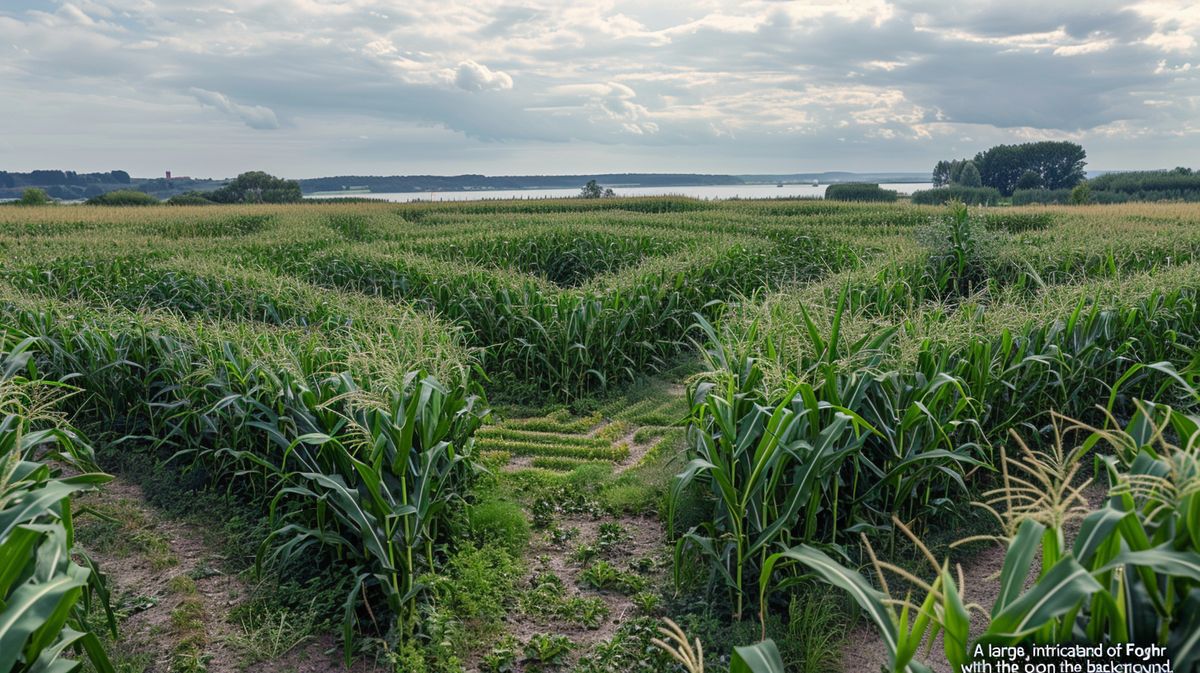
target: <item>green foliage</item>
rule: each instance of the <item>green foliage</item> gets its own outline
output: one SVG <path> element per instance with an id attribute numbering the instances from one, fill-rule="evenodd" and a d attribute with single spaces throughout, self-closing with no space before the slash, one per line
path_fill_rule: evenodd
<path id="1" fill-rule="evenodd" d="M 988 237 L 984 225 L 976 218 L 972 218 L 966 205 L 961 203 L 951 203 L 949 217 L 945 218 L 928 232 L 930 255 L 927 265 L 925 281 L 937 297 L 949 298 L 968 295 L 987 285 L 990 249 Z"/>
<path id="2" fill-rule="evenodd" d="M 523 569 L 518 561 L 501 546 L 486 545 L 477 549 L 469 547 L 458 551 L 449 558 L 441 575 L 428 579 L 437 604 L 445 608 L 457 619 L 474 623 L 476 629 L 487 631 L 486 627 L 495 627 L 508 612 L 510 602 L 516 594 L 516 583 Z"/>
<path id="3" fill-rule="evenodd" d="M 301 189 L 298 182 L 275 177 L 260 171 L 252 171 L 241 174 L 221 188 L 204 194 L 204 198 L 217 203 L 289 203 L 302 201 Z"/>
<path id="4" fill-rule="evenodd" d="M 86 201 L 86 205 L 119 206 L 146 206 L 158 204 L 158 199 L 144 192 L 133 190 L 115 190 L 90 198 Z"/>
<path id="5" fill-rule="evenodd" d="M 1026 170 L 1016 182 L 1015 187 L 1015 191 L 1040 189 L 1042 185 L 1042 179 L 1040 174 L 1032 170 Z"/>
<path id="6" fill-rule="evenodd" d="M 561 579 L 551 574 L 544 574 L 534 578 L 533 586 L 520 597 L 520 608 L 522 613 L 546 620 L 555 619 L 590 629 L 600 628 L 601 623 L 611 614 L 608 605 L 601 598 L 569 595 Z"/>
<path id="7" fill-rule="evenodd" d="M 1077 185 L 1071 190 L 1070 197 L 1070 203 L 1077 205 L 1081 205 L 1090 203 L 1092 199 L 1092 193 L 1090 185 L 1086 181 Z"/>
<path id="8" fill-rule="evenodd" d="M 978 187 L 974 188 L 956 185 L 916 191 L 911 195 L 912 203 L 926 205 L 943 205 L 952 201 L 958 201 L 970 205 L 994 205 L 998 203 L 1001 197 L 1000 192 L 991 187 Z"/>
<path id="9" fill-rule="evenodd" d="M 956 183 L 964 187 L 971 188 L 978 188 L 983 186 L 979 171 L 974 162 L 968 161 L 963 167 Z"/>
<path id="10" fill-rule="evenodd" d="M 1062 141 L 1041 141 L 1016 145 L 998 145 L 976 155 L 974 162 L 980 172 L 983 185 L 997 189 L 1005 196 L 1011 196 L 1025 172 L 1032 172 L 1038 174 L 1042 186 L 1048 189 L 1070 188 L 1085 179 L 1086 152 L 1078 144 Z"/>
<path id="11" fill-rule="evenodd" d="M 1166 647 L 1176 670 L 1192 670 L 1200 661 L 1194 608 L 1200 601 L 1200 574 L 1197 569 L 1200 528 L 1193 520 L 1198 509 L 1194 484 L 1200 471 L 1200 419 L 1161 405 L 1142 405 L 1123 431 L 1091 429 L 1091 436 L 1074 449 L 1064 449 L 1061 443 L 1045 454 L 1022 445 L 1021 458 L 1006 460 L 1003 487 L 994 492 L 990 503 L 1003 526 L 1008 547 L 999 581 L 1001 590 L 991 609 L 988 626 L 975 642 L 1003 645 L 1036 642 L 1069 642 L 1081 636 L 1093 644 L 1154 643 Z M 928 670 L 913 660 L 923 640 L 941 631 L 947 660 L 958 670 L 972 658 L 970 622 L 959 587 L 947 561 L 939 566 L 925 549 L 936 577 L 924 587 L 925 597 L 919 606 L 875 589 L 863 578 L 812 547 L 801 546 L 771 556 L 761 589 L 765 601 L 769 571 L 779 562 L 800 564 L 827 582 L 848 592 L 881 631 L 895 672 Z M 1109 497 L 1101 508 L 1091 509 L 1073 483 L 1083 455 L 1100 440 L 1108 440 L 1115 454 L 1098 459 L 1107 476 Z M 1071 520 L 1083 520 L 1074 543 L 1068 547 L 1064 529 Z M 872 555 L 878 576 L 900 569 Z M 1175 446 L 1164 438 L 1168 432 L 1187 438 L 1185 446 Z M 1193 400 L 1200 403 L 1200 394 L 1188 387 Z M 1029 483 L 1040 483 L 1042 488 L 1028 489 Z"/>
<path id="12" fill-rule="evenodd" d="M 52 407 L 41 406 L 58 383 L 26 379 L 29 342 L 23 342 L 0 354 L 0 561 L 0 670 L 16 673 L 75 668 L 65 654 L 72 649 L 81 654 L 97 671 L 114 671 L 94 627 L 87 616 L 92 600 L 99 599 L 115 636 L 115 620 L 109 607 L 106 583 L 89 559 L 75 547 L 71 496 L 109 481 L 109 477 L 96 471 L 90 448 L 71 429 L 60 424 Z M 66 477 L 53 465 L 67 465 L 80 473 Z"/>
<path id="13" fill-rule="evenodd" d="M 502 547 L 515 557 L 520 557 L 529 541 L 530 535 L 530 526 L 521 507 L 513 502 L 502 500 L 489 500 L 468 508 L 468 516 L 471 533 L 476 542 L 482 544 L 492 543 Z"/>
<path id="14" fill-rule="evenodd" d="M 550 635 L 541 633 L 531 636 L 523 648 L 526 671 L 545 671 L 559 668 L 566 663 L 575 645 L 570 639 L 562 635 Z"/>
<path id="15" fill-rule="evenodd" d="M 1017 188 L 1012 197 L 1012 206 L 1035 204 L 1068 204 L 1070 200 L 1072 189 L 1063 189 L 1053 190 L 1037 188 Z"/>
<path id="16" fill-rule="evenodd" d="M 23 206 L 36 206 L 47 205 L 52 202 L 50 198 L 45 191 L 39 188 L 27 188 L 22 191 L 22 196 L 16 203 Z"/>
<path id="17" fill-rule="evenodd" d="M 614 192 L 611 188 L 605 188 L 598 184 L 596 180 L 592 179 L 585 186 L 581 188 L 580 198 L 590 199 L 609 198 L 616 196 Z"/>
<path id="18" fill-rule="evenodd" d="M 338 436 L 312 432 L 291 440 L 281 433 L 271 433 L 284 455 L 295 467 L 266 464 L 253 453 L 218 451 L 274 477 L 279 486 L 271 504 L 272 532 L 263 543 L 259 564 L 265 552 L 273 548 L 273 557 L 287 560 L 300 554 L 315 543 L 326 547 L 352 569 L 354 585 L 346 599 L 343 632 L 348 658 L 360 607 L 374 595 L 382 598 L 379 606 L 368 609 L 377 622 L 381 613 L 393 620 L 391 627 L 404 634 L 414 630 L 420 574 L 436 569 L 433 546 L 448 523 L 450 508 L 461 499 L 472 470 L 470 437 L 482 422 L 483 414 L 476 406 L 476 398 L 463 388 L 446 388 L 433 379 L 414 372 L 407 387 L 394 392 L 382 407 L 354 409 Z M 295 498 L 313 505 L 297 509 L 280 507 Z"/>
<path id="19" fill-rule="evenodd" d="M 828 186 L 825 191 L 824 198 L 836 201 L 879 202 L 893 202 L 897 200 L 898 194 L 895 190 L 882 189 L 878 184 L 870 183 L 836 183 Z"/>
<path id="20" fill-rule="evenodd" d="M 1142 171 L 1107 173 L 1089 181 L 1094 194 L 1098 195 L 1102 193 L 1120 195 L 1132 200 L 1147 201 L 1174 200 L 1193 201 L 1200 200 L 1200 175 L 1191 169 L 1181 167 L 1168 171 Z"/>

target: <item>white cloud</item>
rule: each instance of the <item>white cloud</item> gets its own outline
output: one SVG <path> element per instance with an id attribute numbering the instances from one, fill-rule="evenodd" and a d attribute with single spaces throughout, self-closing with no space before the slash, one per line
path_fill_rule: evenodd
<path id="1" fill-rule="evenodd" d="M 467 91 L 504 90 L 512 89 L 513 85 L 513 77 L 502 71 L 493 71 L 486 66 L 471 60 L 467 60 L 458 64 L 455 74 L 454 81 L 455 85 Z"/>
<path id="2" fill-rule="evenodd" d="M 196 87 L 191 87 L 188 92 L 202 104 L 212 107 L 228 115 L 238 118 L 249 127 L 261 130 L 278 129 L 280 124 L 274 111 L 269 108 L 258 105 L 245 105 L 234 102 L 224 94 Z"/>

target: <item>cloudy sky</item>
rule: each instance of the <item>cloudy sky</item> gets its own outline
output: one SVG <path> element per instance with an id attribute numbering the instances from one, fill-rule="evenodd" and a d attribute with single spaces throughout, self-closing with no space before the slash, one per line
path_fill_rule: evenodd
<path id="1" fill-rule="evenodd" d="M 294 178 L 335 174 L 557 173 L 615 171 L 782 172 L 817 170 L 927 170 L 936 158 L 968 155 L 997 142 L 1068 138 L 1084 144 L 1093 170 L 1196 165 L 1200 150 L 1200 4 L 1195 0 L 954 2 L 859 0 L 835 2 L 583 0 L 0 0 L 0 169 L 56 168 L 222 176 L 257 167 Z"/>

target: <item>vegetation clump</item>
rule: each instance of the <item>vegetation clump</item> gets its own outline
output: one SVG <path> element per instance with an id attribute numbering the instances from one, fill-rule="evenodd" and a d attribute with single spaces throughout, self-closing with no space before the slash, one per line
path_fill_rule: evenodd
<path id="1" fill-rule="evenodd" d="M 829 185 L 826 189 L 824 196 L 827 199 L 838 201 L 876 202 L 893 202 L 897 200 L 899 194 L 894 190 L 887 190 L 874 183 L 837 183 Z"/>
<path id="2" fill-rule="evenodd" d="M 132 190 L 116 190 L 89 198 L 86 202 L 87 205 L 120 206 L 146 206 L 158 204 L 160 200 L 143 192 Z"/>
<path id="3" fill-rule="evenodd" d="M 931 189 L 915 191 L 911 196 L 911 203 L 925 205 L 942 205 L 955 201 L 971 205 L 981 205 L 990 206 L 999 203 L 1001 196 L 1001 192 L 992 187 L 971 187 L 963 185 L 951 185 L 953 186 L 938 187 Z"/>

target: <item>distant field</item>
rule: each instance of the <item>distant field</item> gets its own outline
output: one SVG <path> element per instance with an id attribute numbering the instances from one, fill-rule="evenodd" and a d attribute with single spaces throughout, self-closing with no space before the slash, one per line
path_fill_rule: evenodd
<path id="1" fill-rule="evenodd" d="M 850 565 L 867 565 L 861 534 L 902 565 L 920 556 L 894 526 L 893 515 L 945 555 L 946 530 L 1011 534 L 966 516 L 967 505 L 998 485 L 1012 431 L 1042 450 L 1055 445 L 1051 410 L 1112 428 L 1138 418 L 1138 400 L 1193 414 L 1200 403 L 1200 206 L 1191 203 L 991 208 L 953 213 L 948 208 L 807 201 L 705 201 L 665 197 L 512 202 L 303 204 L 280 206 L 0 207 L 0 358 L 6 413 L 32 430 L 69 422 L 89 438 L 105 468 L 140 484 L 164 516 L 197 517 L 204 512 L 164 509 L 162 501 L 203 499 L 214 512 L 238 512 L 229 573 L 248 572 L 258 553 L 277 581 L 303 581 L 224 624 L 253 629 L 308 614 L 298 642 L 325 637 L 344 621 L 359 660 L 423 661 L 433 670 L 531 670 L 547 662 L 592 672 L 679 670 L 648 643 L 657 616 L 675 616 L 717 652 L 755 639 L 766 628 L 793 662 L 836 661 L 852 607 L 829 601 L 799 563 L 767 567 L 766 554 L 813 544 Z M 176 663 L 230 648 L 215 622 L 169 632 Z M 1156 634 L 1181 629 L 1192 579 L 1165 585 Z M 1113 483 L 1144 467 L 1133 452 L 1108 462 Z M 249 662 L 285 657 L 255 640 L 238 656 Z M 1200 494 L 1180 488 L 1180 511 L 1200 512 Z M 570 653 L 555 659 L 555 635 L 571 638 Z M 1180 533 L 1177 549 L 1200 545 Z M 109 643 L 132 658 L 137 647 Z M 1091 512 L 1103 504 L 1071 502 Z"/>

